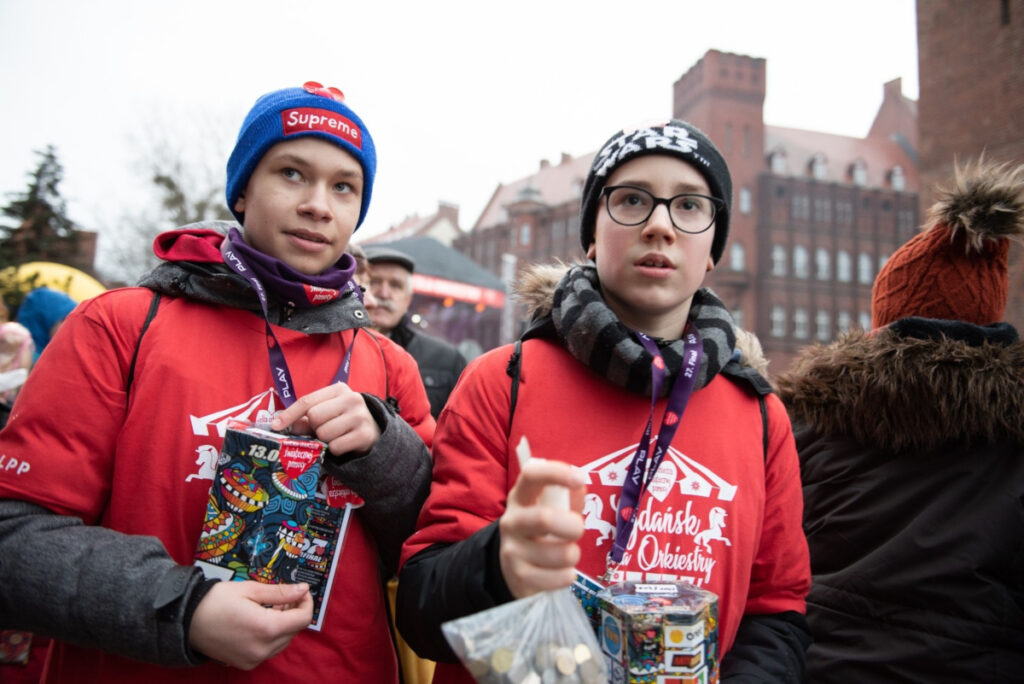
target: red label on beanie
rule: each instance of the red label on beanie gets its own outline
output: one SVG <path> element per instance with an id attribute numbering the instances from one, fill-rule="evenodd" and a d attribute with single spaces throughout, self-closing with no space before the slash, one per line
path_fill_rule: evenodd
<path id="1" fill-rule="evenodd" d="M 329 110 L 314 108 L 294 108 L 281 111 L 282 127 L 284 136 L 313 131 L 329 134 L 348 142 L 362 150 L 361 132 L 357 125 L 342 115 Z"/>

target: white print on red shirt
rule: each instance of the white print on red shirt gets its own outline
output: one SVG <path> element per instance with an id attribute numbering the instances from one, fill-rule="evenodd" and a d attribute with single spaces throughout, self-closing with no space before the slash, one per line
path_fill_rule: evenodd
<path id="1" fill-rule="evenodd" d="M 737 487 L 671 446 L 640 502 L 635 525 L 618 573 L 620 579 L 638 581 L 666 581 L 685 580 L 701 586 L 710 582 L 716 565 L 715 549 L 733 546 L 728 534 L 728 504 L 737 495 Z M 588 476 L 588 489 L 583 510 L 585 531 L 593 535 L 595 547 L 610 546 L 615 536 L 615 523 L 621 488 L 638 445 L 634 444 L 597 459 L 579 468 Z"/>
<path id="2" fill-rule="evenodd" d="M 257 423 L 269 423 L 272 417 L 277 411 L 277 396 L 271 387 L 264 391 L 237 405 L 202 416 L 190 416 L 193 434 L 199 437 L 211 436 L 211 431 L 223 440 L 228 422 L 232 420 L 247 420 Z M 189 474 L 186 478 L 186 482 L 196 479 L 213 480 L 220 452 L 220 444 L 203 444 L 196 448 L 197 457 L 195 464 L 199 466 L 197 472 Z"/>

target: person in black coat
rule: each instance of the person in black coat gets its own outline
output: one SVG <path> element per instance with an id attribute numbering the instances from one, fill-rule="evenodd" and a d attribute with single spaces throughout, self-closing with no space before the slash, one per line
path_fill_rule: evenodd
<path id="1" fill-rule="evenodd" d="M 412 257 L 400 251 L 380 245 L 365 245 L 366 256 L 371 266 L 370 285 L 373 300 L 365 303 L 374 328 L 387 335 L 410 353 L 416 361 L 430 402 L 432 416 L 438 418 L 467 361 L 456 348 L 446 341 L 428 334 L 410 321 L 409 308 L 412 298 L 411 277 L 416 265 Z"/>
<path id="2" fill-rule="evenodd" d="M 942 192 L 925 230 L 894 252 L 874 282 L 871 332 L 850 332 L 831 345 L 813 345 L 775 382 L 792 418 L 800 458 L 805 502 L 804 525 L 810 549 L 813 580 L 806 611 L 815 640 L 807 655 L 808 682 L 1020 682 L 1024 672 L 1024 345 L 1013 327 L 1003 321 L 1008 295 L 1008 238 L 1024 234 L 1024 168 L 978 163 L 957 171 L 954 188 Z"/>

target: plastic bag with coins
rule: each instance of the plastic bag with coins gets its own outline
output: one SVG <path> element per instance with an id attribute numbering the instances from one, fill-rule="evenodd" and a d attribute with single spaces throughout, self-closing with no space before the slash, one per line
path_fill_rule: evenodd
<path id="1" fill-rule="evenodd" d="M 574 684 L 595 684 L 608 681 L 606 667 L 591 624 L 579 602 L 568 588 L 540 593 L 442 624 L 444 635 L 469 672 L 482 684 Z M 562 487 L 547 487 L 542 495 L 549 505 L 568 508 L 568 492 Z M 524 437 L 516 450 L 521 465 L 530 458 L 529 447 Z"/>

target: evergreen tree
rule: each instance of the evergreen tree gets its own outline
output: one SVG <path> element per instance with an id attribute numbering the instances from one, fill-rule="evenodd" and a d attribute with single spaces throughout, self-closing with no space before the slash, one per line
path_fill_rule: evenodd
<path id="1" fill-rule="evenodd" d="M 54 146 L 49 145 L 44 151 L 35 151 L 40 163 L 29 175 L 29 185 L 23 193 L 9 193 L 10 201 L 2 210 L 4 221 L 0 226 L 0 269 L 25 262 L 41 260 L 62 261 L 64 256 L 75 252 L 77 234 L 74 224 L 67 215 L 66 203 L 58 187 L 63 178 L 63 169 Z"/>
<path id="2" fill-rule="evenodd" d="M 67 215 L 66 202 L 60 193 L 59 185 L 63 178 L 63 169 L 54 146 L 50 145 L 44 150 L 35 152 L 40 162 L 29 175 L 29 185 L 23 193 L 9 193 L 10 202 L 2 208 L 3 221 L 0 225 L 0 295 L 13 313 L 26 294 L 36 287 L 35 279 L 19 280 L 14 267 L 30 261 L 52 261 L 63 262 L 76 252 L 78 234 L 72 221 Z"/>

